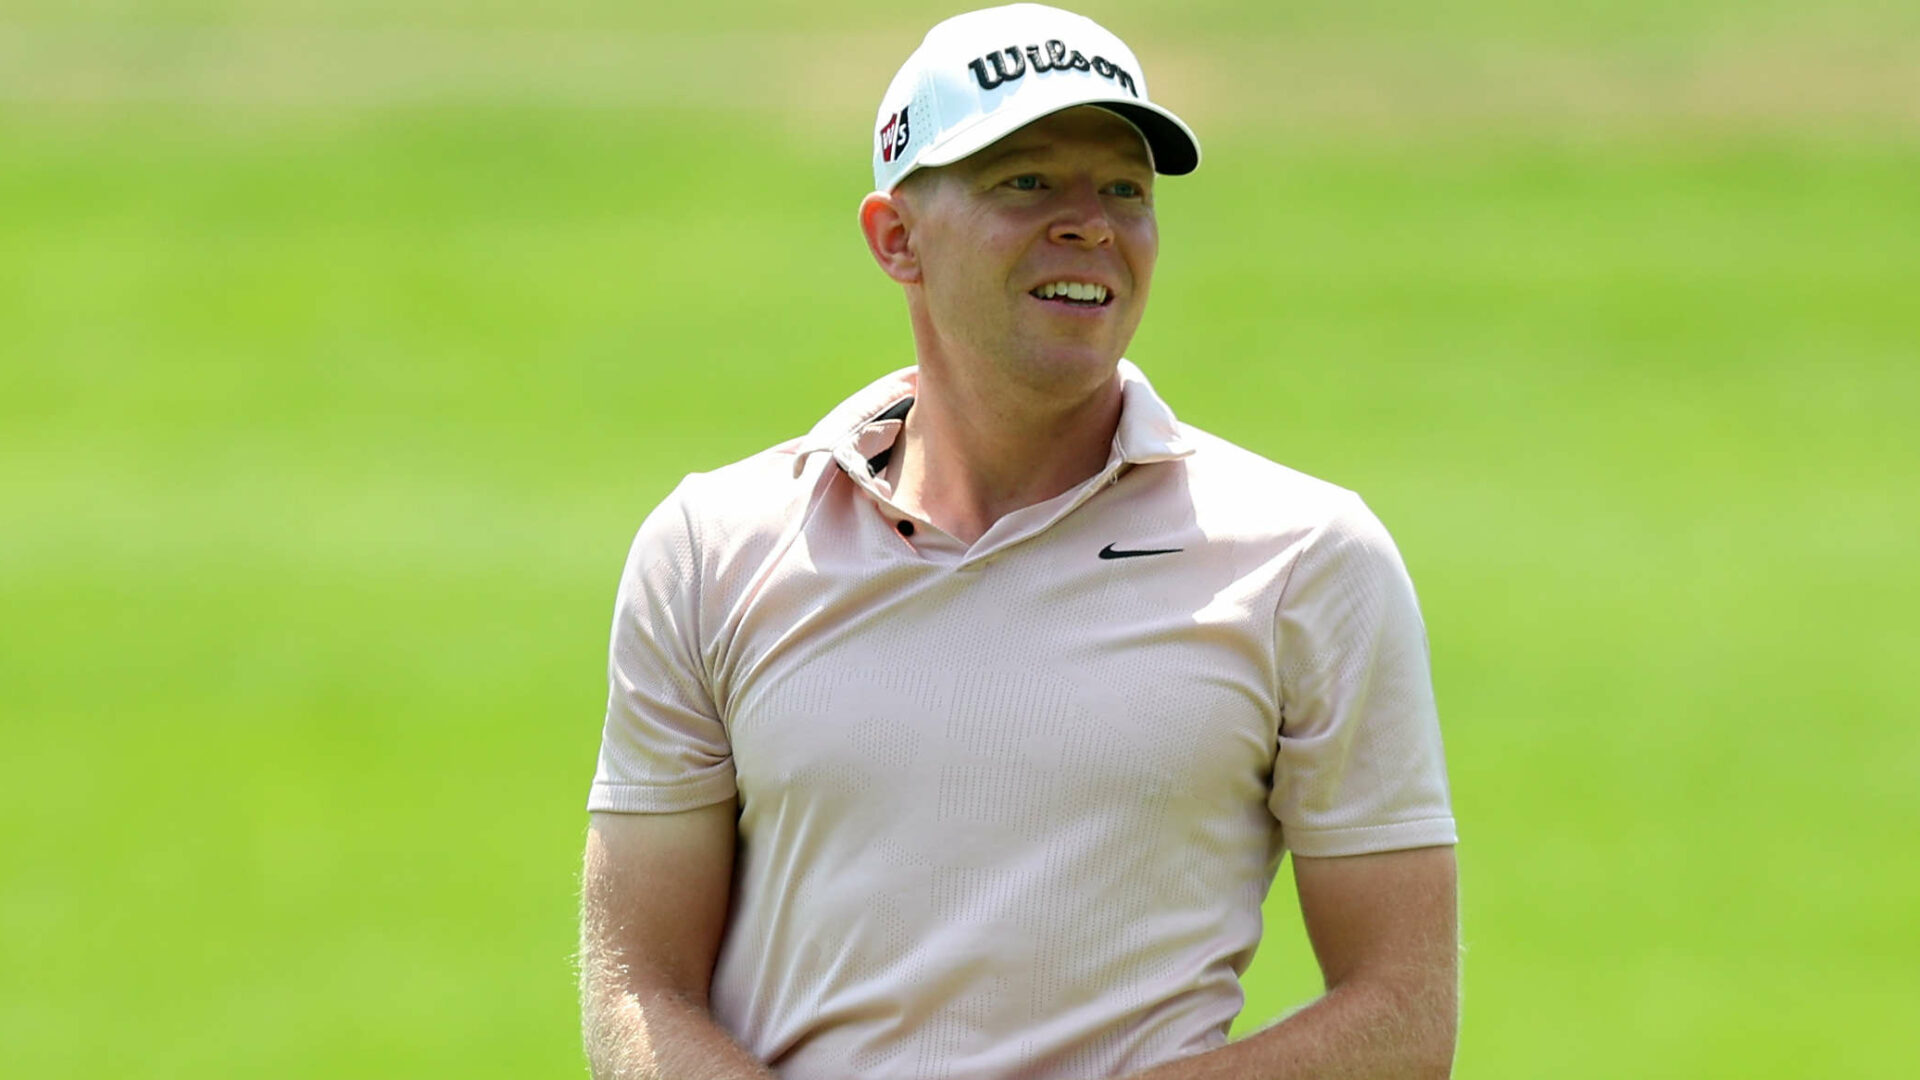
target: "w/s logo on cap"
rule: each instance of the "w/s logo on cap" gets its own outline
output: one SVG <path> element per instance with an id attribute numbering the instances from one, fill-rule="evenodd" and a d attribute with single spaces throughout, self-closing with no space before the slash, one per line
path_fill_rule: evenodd
<path id="1" fill-rule="evenodd" d="M 902 154 L 910 140 L 909 121 L 909 108 L 904 108 L 891 116 L 880 128 L 878 134 L 878 142 L 881 161 L 890 163 Z"/>

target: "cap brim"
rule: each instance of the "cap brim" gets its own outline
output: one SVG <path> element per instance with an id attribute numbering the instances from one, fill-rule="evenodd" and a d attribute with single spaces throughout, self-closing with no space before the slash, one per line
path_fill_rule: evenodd
<path id="1" fill-rule="evenodd" d="M 1194 172 L 1200 161 L 1200 147 L 1193 133 L 1177 116 L 1157 106 L 1133 101 L 1116 100 L 1087 103 L 1106 108 L 1128 120 L 1141 132 L 1151 151 L 1156 172 L 1166 175 L 1185 175 Z"/>
<path id="2" fill-rule="evenodd" d="M 1130 99 L 1096 98 L 1067 102 L 1033 115 L 990 113 L 971 126 L 955 131 L 944 141 L 928 147 L 901 179 L 922 167 L 935 167 L 951 164 L 981 150 L 1020 129 L 1047 116 L 1083 105 L 1099 106 L 1124 118 L 1138 130 L 1148 146 L 1156 173 L 1181 176 L 1195 171 L 1200 161 L 1200 148 L 1196 136 L 1177 116 L 1159 106 Z"/>

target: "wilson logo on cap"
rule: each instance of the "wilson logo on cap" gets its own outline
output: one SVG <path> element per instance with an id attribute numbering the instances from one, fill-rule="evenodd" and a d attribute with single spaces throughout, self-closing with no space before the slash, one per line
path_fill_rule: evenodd
<path id="1" fill-rule="evenodd" d="M 1062 40 L 1050 39 L 1043 45 L 1028 45 L 1024 47 L 1010 46 L 969 62 L 968 66 L 982 90 L 992 90 L 1004 83 L 1020 80 L 1030 68 L 1036 74 L 1057 70 L 1091 71 L 1118 84 L 1132 96 L 1139 97 L 1134 77 L 1124 69 L 1103 57 L 1096 55 L 1090 60 L 1077 50 L 1070 50 Z"/>

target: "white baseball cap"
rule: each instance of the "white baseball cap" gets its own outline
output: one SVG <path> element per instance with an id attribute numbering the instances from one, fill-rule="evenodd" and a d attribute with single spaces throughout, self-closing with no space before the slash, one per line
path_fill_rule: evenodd
<path id="1" fill-rule="evenodd" d="M 876 120 L 873 166 L 876 190 L 889 191 L 915 169 L 954 163 L 1044 116 L 1079 105 L 1097 105 L 1129 120 L 1146 141 L 1156 172 L 1172 175 L 1191 173 L 1199 164 L 1200 150 L 1193 132 L 1173 113 L 1149 100 L 1145 76 L 1131 50 L 1116 36 L 1084 16 L 1040 4 L 1018 3 L 956 15 L 934 26 L 896 74 L 883 97 Z"/>

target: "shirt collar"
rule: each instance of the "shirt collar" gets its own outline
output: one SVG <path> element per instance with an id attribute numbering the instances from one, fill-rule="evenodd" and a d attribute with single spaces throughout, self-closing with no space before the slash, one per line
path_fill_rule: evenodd
<path id="1" fill-rule="evenodd" d="M 880 415 L 917 393 L 917 368 L 906 368 L 888 374 L 854 394 L 832 410 L 798 444 L 794 468 L 795 477 L 800 475 L 812 455 L 825 451 L 853 475 L 863 475 L 865 462 L 892 445 L 903 425 L 899 419 L 879 420 Z M 1134 464 L 1176 460 L 1192 455 L 1193 449 L 1175 415 L 1136 365 L 1123 358 L 1117 366 L 1123 393 L 1122 412 L 1114 441 L 1114 454 L 1119 462 Z"/>
<path id="2" fill-rule="evenodd" d="M 895 371 L 870 384 L 844 401 L 827 414 L 798 444 L 793 475 L 800 476 L 812 454 L 828 452 L 845 467 L 850 459 L 863 462 L 889 446 L 903 424 L 899 421 L 877 422 L 879 416 L 917 392 L 917 369 L 909 367 Z"/>
<path id="3" fill-rule="evenodd" d="M 1175 415 L 1137 366 L 1123 358 L 1118 362 L 1123 391 L 1122 413 L 1114 442 L 1120 460 L 1129 465 L 1183 459 L 1195 452 Z"/>

